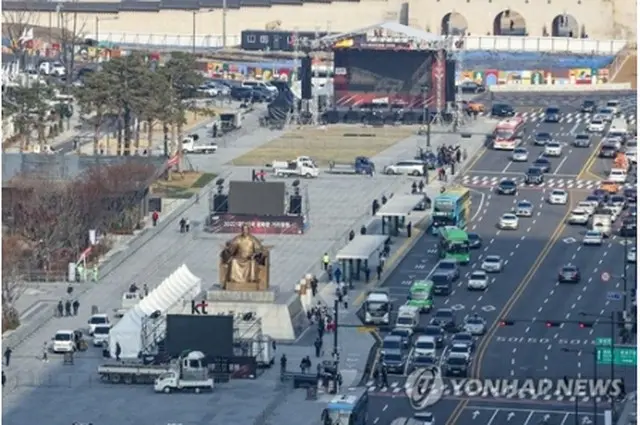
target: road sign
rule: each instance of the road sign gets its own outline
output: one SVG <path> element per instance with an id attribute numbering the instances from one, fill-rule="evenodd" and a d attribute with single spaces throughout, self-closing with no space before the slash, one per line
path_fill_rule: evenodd
<path id="1" fill-rule="evenodd" d="M 611 276 L 610 275 L 608 272 L 603 272 L 601 275 L 601 279 L 604 283 L 605 282 L 609 281 Z"/>
<path id="2" fill-rule="evenodd" d="M 595 341 L 596 346 L 611 346 L 612 342 L 612 339 L 610 338 L 596 338 Z"/>
<path id="3" fill-rule="evenodd" d="M 623 347 L 619 346 L 614 346 L 612 357 L 611 348 L 603 347 L 596 347 L 596 357 L 598 365 L 610 365 L 613 360 L 613 365 L 626 366 L 637 366 L 637 351 L 636 347 L 626 346 Z"/>
<path id="4" fill-rule="evenodd" d="M 608 291 L 606 295 L 606 299 L 610 301 L 618 301 L 622 300 L 623 296 L 624 295 L 620 292 L 618 291 Z"/>

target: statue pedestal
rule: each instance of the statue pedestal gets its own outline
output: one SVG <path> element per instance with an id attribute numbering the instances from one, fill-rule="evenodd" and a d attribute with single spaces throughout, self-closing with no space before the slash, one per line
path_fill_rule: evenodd
<path id="1" fill-rule="evenodd" d="M 274 291 L 261 291 L 251 290 L 247 291 L 239 290 L 215 290 L 207 292 L 207 300 L 217 302 L 232 302 L 255 303 L 266 303 L 271 304 L 275 303 L 276 296 Z"/>
<path id="2" fill-rule="evenodd" d="M 225 289 L 228 291 L 239 291 L 243 292 L 262 291 L 268 291 L 268 283 L 264 281 L 258 282 L 246 282 L 242 283 L 232 282 L 227 283 Z"/>

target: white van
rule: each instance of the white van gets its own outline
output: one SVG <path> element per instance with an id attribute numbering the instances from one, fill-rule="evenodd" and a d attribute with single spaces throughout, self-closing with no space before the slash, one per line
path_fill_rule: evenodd
<path id="1" fill-rule="evenodd" d="M 616 183 L 625 183 L 627 180 L 627 172 L 625 169 L 617 168 L 613 168 L 610 172 L 608 177 L 607 180 L 608 181 Z"/>
<path id="2" fill-rule="evenodd" d="M 414 330 L 419 326 L 420 322 L 420 312 L 418 308 L 413 306 L 407 305 L 401 305 L 398 310 L 398 315 L 396 319 L 396 327 Z"/>
<path id="3" fill-rule="evenodd" d="M 607 136 L 611 138 L 620 137 L 624 139 L 628 136 L 628 126 L 626 120 L 623 118 L 614 118 L 609 129 Z"/>

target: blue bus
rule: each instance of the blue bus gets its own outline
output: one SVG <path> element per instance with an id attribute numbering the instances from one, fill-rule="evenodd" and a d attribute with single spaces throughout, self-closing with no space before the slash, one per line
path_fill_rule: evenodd
<path id="1" fill-rule="evenodd" d="M 464 230 L 470 220 L 471 210 L 471 194 L 468 188 L 462 187 L 456 187 L 454 188 L 449 188 L 443 193 L 439 195 L 434 199 L 432 217 L 432 234 L 437 235 L 440 227 L 449 226 L 454 226 Z"/>
<path id="2" fill-rule="evenodd" d="M 336 396 L 329 402 L 327 407 L 322 411 L 322 425 L 367 425 L 368 403 L 368 392 L 366 387 L 363 388 L 351 388 L 344 394 Z"/>

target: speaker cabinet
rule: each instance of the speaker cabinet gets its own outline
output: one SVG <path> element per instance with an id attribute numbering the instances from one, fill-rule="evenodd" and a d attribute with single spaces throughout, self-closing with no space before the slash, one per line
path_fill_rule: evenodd
<path id="1" fill-rule="evenodd" d="M 291 195 L 289 199 L 289 214 L 296 215 L 302 215 L 302 196 L 298 195 Z"/>
<path id="2" fill-rule="evenodd" d="M 213 198 L 213 209 L 214 213 L 227 213 L 228 211 L 228 195 L 224 194 L 216 194 Z"/>
<path id="3" fill-rule="evenodd" d="M 301 60 L 300 81 L 301 79 L 301 98 L 304 100 L 309 100 L 313 98 L 312 91 L 312 61 L 310 56 L 306 55 Z"/>

